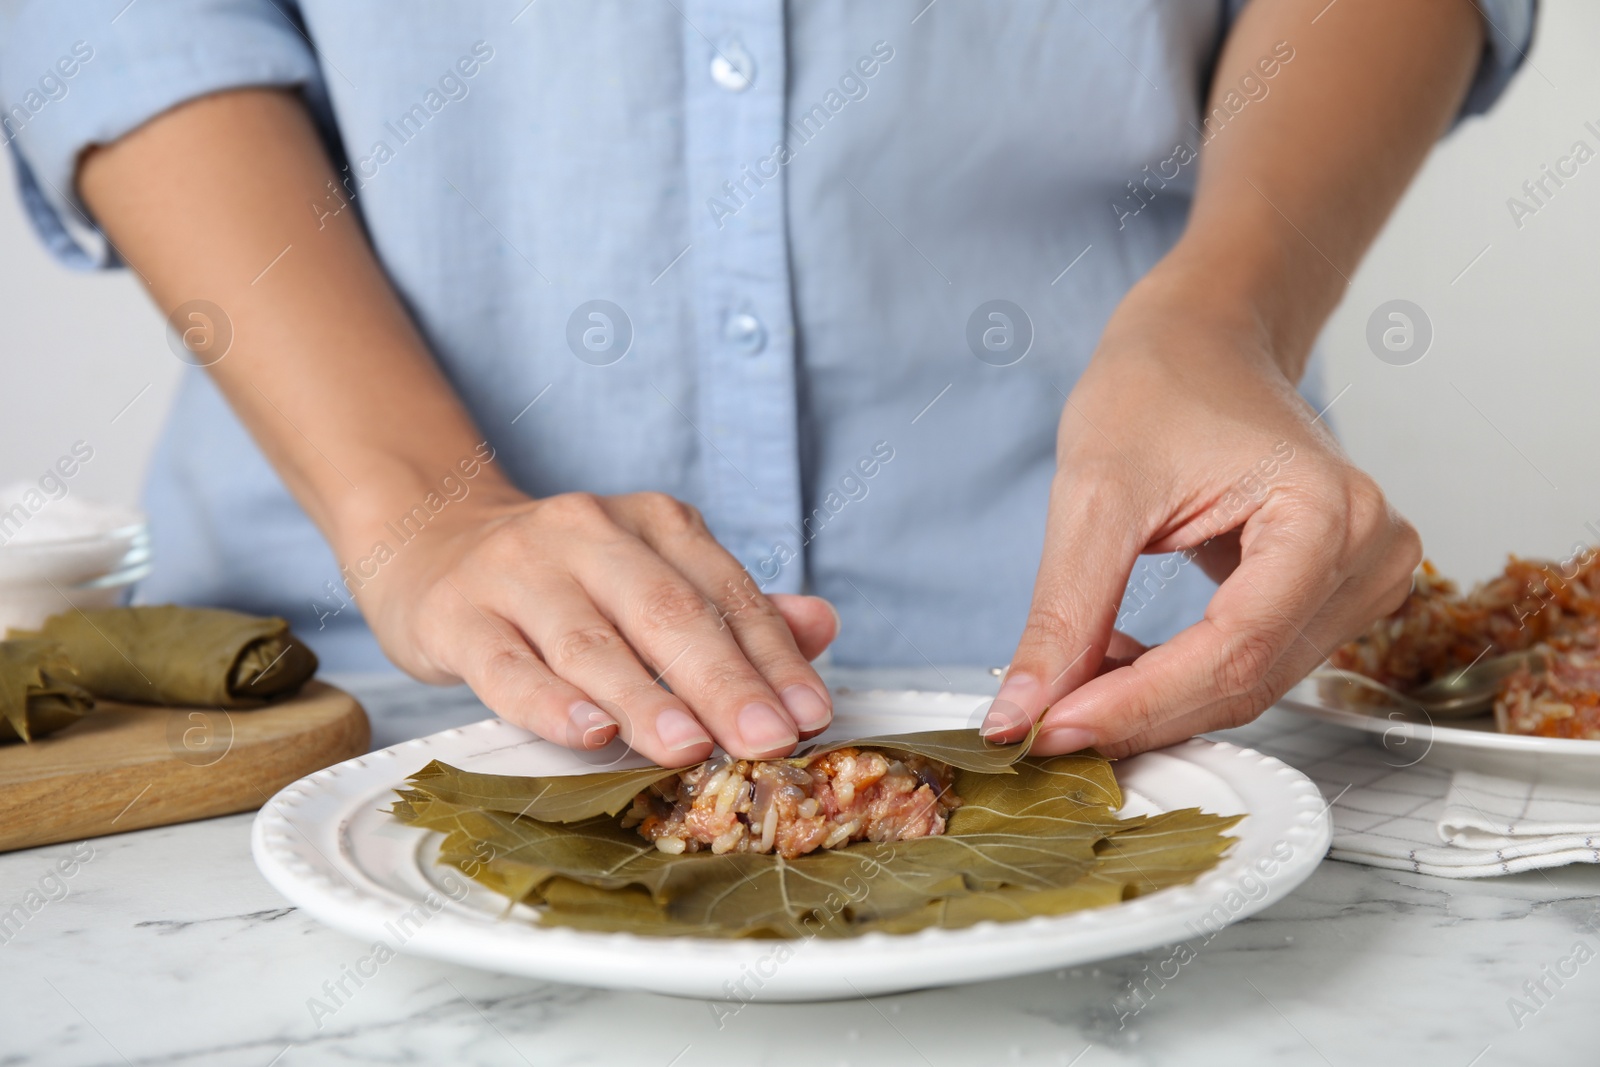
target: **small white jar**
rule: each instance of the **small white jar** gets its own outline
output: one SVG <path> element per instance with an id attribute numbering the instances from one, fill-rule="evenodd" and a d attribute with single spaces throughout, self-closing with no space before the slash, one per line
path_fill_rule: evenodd
<path id="1" fill-rule="evenodd" d="M 35 629 L 49 616 L 71 608 L 111 607 L 125 602 L 134 584 L 150 573 L 149 531 L 144 516 L 137 510 L 92 502 L 68 495 L 55 499 L 41 497 L 33 485 L 19 485 L 0 490 L 0 637 L 9 628 Z"/>

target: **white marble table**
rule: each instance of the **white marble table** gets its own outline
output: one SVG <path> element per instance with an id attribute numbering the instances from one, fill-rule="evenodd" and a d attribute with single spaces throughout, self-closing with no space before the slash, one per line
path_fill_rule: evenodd
<path id="1" fill-rule="evenodd" d="M 1290 899 L 1213 937 L 1169 982 L 1149 978 L 1173 952 L 1157 950 L 1084 968 L 956 988 L 829 1004 L 750 1006 L 724 1021 L 704 1002 L 555 985 L 402 956 L 385 964 L 333 1015 L 316 1020 L 307 1004 L 369 948 L 291 908 L 257 873 L 249 853 L 250 814 L 0 855 L 0 914 L 38 889 L 53 897 L 18 926 L 0 927 L 0 1064 L 121 1064 L 278 1065 L 377 1063 L 441 1065 L 622 1064 L 658 1067 L 717 1064 L 1039 1064 L 1105 1067 L 1116 1064 L 1391 1064 L 1451 1067 L 1600 1062 L 1592 1012 L 1600 996 L 1600 962 L 1588 962 L 1558 988 L 1544 973 L 1582 940 L 1600 946 L 1585 926 L 1600 908 L 1600 868 L 1574 867 L 1489 880 L 1455 881 L 1327 861 Z M 344 679 L 372 712 L 376 747 L 476 720 L 485 713 L 469 694 L 368 679 Z M 1552 995 L 1518 1027 L 1506 1002 L 1542 978 Z M 879 672 L 850 684 L 944 684 L 927 672 Z M 945 671 L 957 689 L 987 684 L 982 673 Z M 74 850 L 87 860 L 58 882 L 49 876 Z M 1130 1014 L 1132 982 L 1151 990 L 1142 1009 Z"/>

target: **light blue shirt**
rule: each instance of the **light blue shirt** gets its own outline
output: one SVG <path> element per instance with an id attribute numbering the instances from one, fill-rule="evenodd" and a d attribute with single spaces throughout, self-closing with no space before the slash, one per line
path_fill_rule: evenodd
<path id="1" fill-rule="evenodd" d="M 811 591 L 832 599 L 844 620 L 834 659 L 842 664 L 1005 663 L 1021 633 L 1040 556 L 1059 413 L 1119 298 L 1176 242 L 1192 200 L 1194 148 L 1249 108 L 1270 107 L 1273 80 L 1292 67 L 1296 41 L 1264 57 L 1222 112 L 1204 116 L 1204 87 L 1237 3 L 1226 0 L 1031 0 L 1001 4 L 951 0 L 643 0 L 406 4 L 361 0 L 34 0 L 7 11 L 0 79 L 24 200 L 43 239 L 67 262 L 85 267 L 114 261 L 72 193 L 75 159 L 189 97 L 244 85 L 300 85 L 347 181 L 308 212 L 359 211 L 381 262 L 508 473 L 529 493 L 663 491 L 697 504 L 719 539 L 768 591 Z M 157 568 L 139 596 L 284 614 L 336 668 L 374 667 L 382 658 L 354 607 L 344 608 L 337 562 L 200 369 L 187 370 L 146 490 Z M 1196 618 L 1213 587 L 1196 569 L 1153 558 L 1139 565 L 1120 620 L 1136 636 L 1158 640 Z M 1481 0 L 1491 28 L 1466 111 L 1485 109 L 1513 74 L 1531 33 L 1533 0 Z"/>

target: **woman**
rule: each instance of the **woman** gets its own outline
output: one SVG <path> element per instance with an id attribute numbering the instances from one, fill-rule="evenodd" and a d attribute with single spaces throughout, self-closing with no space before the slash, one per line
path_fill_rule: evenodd
<path id="1" fill-rule="evenodd" d="M 27 202 L 48 243 L 72 262 L 130 264 L 169 316 L 191 363 L 148 489 L 159 567 L 143 596 L 287 614 L 339 668 L 389 659 L 428 682 L 467 681 L 495 712 L 568 746 L 600 746 L 616 734 L 667 765 L 704 759 L 714 742 L 742 756 L 781 755 L 829 721 L 828 692 L 807 662 L 832 642 L 836 663 L 1012 663 L 985 729 L 1011 740 L 1044 715 L 1035 751 L 1135 751 L 1248 719 L 1408 590 L 1419 541 L 1297 392 L 1317 331 L 1430 145 L 1459 113 L 1484 109 L 1509 79 L 1531 32 L 1532 2 L 1053 3 L 526 2 L 393 10 L 370 0 L 178 0 L 57 5 L 37 0 L 13 16 L 0 69 Z M 63 91 L 35 93 L 41 70 Z"/>

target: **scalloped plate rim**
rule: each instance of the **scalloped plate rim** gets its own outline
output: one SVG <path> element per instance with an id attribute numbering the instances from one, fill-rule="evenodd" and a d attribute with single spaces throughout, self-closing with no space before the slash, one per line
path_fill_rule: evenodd
<path id="1" fill-rule="evenodd" d="M 1500 733 L 1494 730 L 1467 729 L 1448 725 L 1382 717 L 1323 701 L 1312 694 L 1311 689 L 1315 679 L 1306 679 L 1290 690 L 1276 705 L 1287 711 L 1322 722 L 1382 737 L 1397 731 L 1405 740 L 1425 740 L 1443 748 L 1465 750 L 1488 757 L 1506 757 L 1508 769 L 1532 758 L 1587 765 L 1600 761 L 1600 741 Z"/>
<path id="2" fill-rule="evenodd" d="M 720 999 L 778 1001 L 846 998 L 1034 973 L 1142 951 L 1213 932 L 1204 920 L 1220 917 L 1217 930 L 1279 901 L 1308 877 L 1327 852 L 1332 822 L 1321 794 L 1309 778 L 1275 758 L 1228 742 L 1197 739 L 1118 762 L 1118 776 L 1130 794 L 1144 796 L 1138 782 L 1186 777 L 1162 772 L 1163 761 L 1176 760 L 1216 781 L 1210 789 L 1259 794 L 1233 834 L 1239 841 L 1222 862 L 1195 882 L 1113 906 L 1007 923 L 984 923 L 958 930 L 931 929 L 907 935 L 871 934 L 846 940 L 790 942 L 648 937 L 623 933 L 593 933 L 500 920 L 446 899 L 402 939 L 395 924 L 427 900 L 378 885 L 352 858 L 351 823 L 367 820 L 369 802 L 382 799 L 431 758 L 466 766 L 512 747 L 549 744 L 500 719 L 490 719 L 388 747 L 325 769 L 287 786 L 262 807 L 252 827 L 252 854 L 268 883 L 325 924 L 371 942 L 382 938 L 395 950 L 504 973 L 598 987 Z M 964 693 L 835 689 L 838 722 L 863 708 L 868 714 L 936 716 L 987 703 L 992 698 Z M 363 839 L 364 848 L 389 849 L 398 874 L 414 875 L 427 831 L 395 825 Z M 1266 878 L 1257 873 L 1279 845 L 1290 851 Z M 767 977 L 761 964 L 770 962 L 782 943 L 794 949 Z"/>

